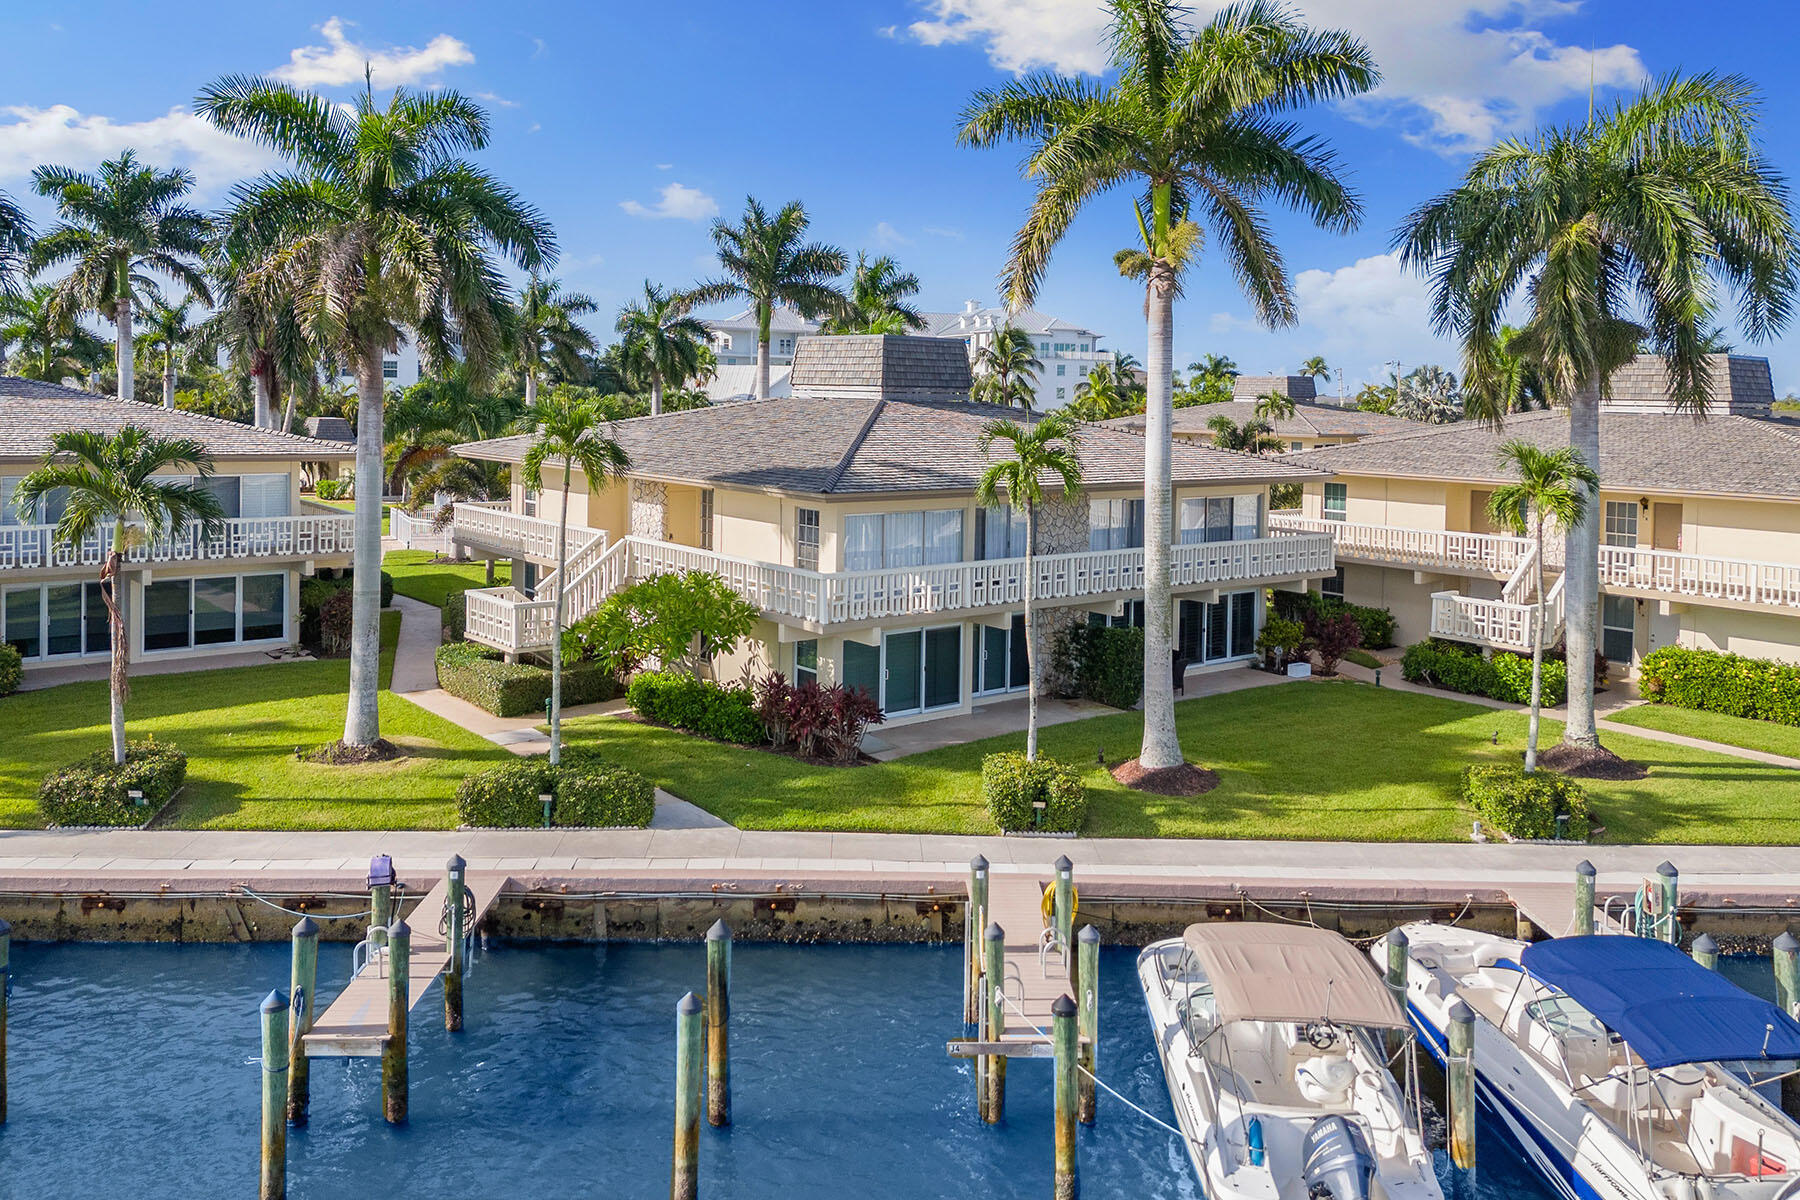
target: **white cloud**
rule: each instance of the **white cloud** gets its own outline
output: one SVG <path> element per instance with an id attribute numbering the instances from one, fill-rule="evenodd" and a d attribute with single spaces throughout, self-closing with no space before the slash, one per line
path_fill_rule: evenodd
<path id="1" fill-rule="evenodd" d="M 1258 334 L 1267 332 L 1263 326 L 1248 317 L 1226 312 L 1216 312 L 1210 315 L 1208 323 L 1208 332 L 1215 336 L 1231 334 Z"/>
<path id="2" fill-rule="evenodd" d="M 912 239 L 901 234 L 892 224 L 884 220 L 877 223 L 871 233 L 873 240 L 880 246 L 884 248 L 891 248 L 910 244 Z"/>
<path id="3" fill-rule="evenodd" d="M 271 75 L 299 87 L 341 86 L 362 81 L 366 64 L 371 68 L 375 82 L 384 87 L 403 85 L 431 77 L 448 67 L 470 65 L 476 57 L 465 43 L 447 34 L 439 34 L 423 47 L 399 46 L 377 49 L 352 41 L 346 31 L 353 25 L 334 15 L 317 28 L 327 44 L 301 47 L 291 50 L 289 62 L 275 69 Z"/>
<path id="4" fill-rule="evenodd" d="M 670 163 L 655 163 L 655 168 L 660 171 L 665 171 L 673 169 L 674 164 Z"/>
<path id="5" fill-rule="evenodd" d="M 926 226 L 922 228 L 922 232 L 929 236 L 953 240 L 962 240 L 965 235 L 961 230 L 953 227 L 933 226 Z"/>
<path id="6" fill-rule="evenodd" d="M 490 91 L 480 91 L 472 93 L 474 98 L 482 100 L 502 108 L 514 108 L 519 107 L 519 102 Z"/>
<path id="7" fill-rule="evenodd" d="M 117 122 L 106 116 L 82 113 L 68 105 L 55 105 L 45 108 L 18 106 L 0 108 L 0 180 L 24 180 L 38 164 L 58 164 L 86 170 L 128 148 L 136 150 L 143 161 L 161 167 L 184 166 L 195 174 L 198 192 L 216 195 L 237 180 L 266 170 L 278 162 L 274 155 L 250 142 L 226 134 L 179 106 L 161 116 L 138 122 Z"/>
<path id="8" fill-rule="evenodd" d="M 1019 73 L 1042 67 L 1070 73 L 1098 74 L 1108 65 L 1104 37 L 1107 15 L 1104 6 L 1084 0 L 923 0 L 930 16 L 907 25 L 908 34 L 929 46 L 974 42 L 982 43 L 991 62 L 999 69 Z"/>
<path id="9" fill-rule="evenodd" d="M 688 187 L 678 182 L 673 182 L 660 189 L 660 199 L 653 205 L 645 205 L 631 198 L 620 203 L 620 207 L 631 216 L 654 219 L 704 220 L 717 216 L 720 210 L 715 199 L 700 189 Z"/>
<path id="10" fill-rule="evenodd" d="M 1454 345 L 1435 336 L 1430 327 L 1428 283 L 1420 277 L 1403 269 L 1398 255 L 1390 252 L 1363 258 L 1347 266 L 1329 270 L 1313 268 L 1300 272 L 1293 282 L 1300 320 L 1294 341 L 1317 347 L 1306 353 L 1324 353 L 1336 364 L 1346 366 L 1353 387 L 1358 368 L 1366 379 L 1382 377 L 1386 368 L 1355 360 L 1372 352 L 1411 365 L 1430 360 L 1455 369 L 1458 361 Z"/>

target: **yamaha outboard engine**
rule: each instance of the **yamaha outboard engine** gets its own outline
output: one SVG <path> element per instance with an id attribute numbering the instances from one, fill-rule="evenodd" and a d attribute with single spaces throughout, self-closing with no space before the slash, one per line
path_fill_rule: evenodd
<path id="1" fill-rule="evenodd" d="M 1342 1116 L 1332 1115 L 1317 1120 L 1304 1137 L 1302 1151 L 1302 1180 L 1307 1186 L 1310 1200 L 1368 1200 L 1376 1163 L 1360 1128 Z"/>

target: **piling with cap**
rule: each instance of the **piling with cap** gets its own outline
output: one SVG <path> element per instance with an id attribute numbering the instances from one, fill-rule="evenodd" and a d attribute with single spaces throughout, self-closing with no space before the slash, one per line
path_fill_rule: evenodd
<path id="1" fill-rule="evenodd" d="M 714 1128 L 730 1126 L 729 1028 L 732 934 L 723 919 L 715 922 L 706 935 L 706 996 L 705 1007 L 707 1084 L 706 1088 L 707 1120 Z"/>
<path id="2" fill-rule="evenodd" d="M 1054 1084 L 1054 1200 L 1076 1200 L 1078 1192 L 1076 1140 L 1078 1056 L 1077 1005 L 1067 994 L 1062 994 L 1051 1005 L 1055 1079 Z"/>
<path id="3" fill-rule="evenodd" d="M 1777 988 L 1777 1002 L 1784 1012 L 1793 1014 L 1800 1003 L 1800 941 L 1791 932 L 1785 931 L 1774 939 L 1772 946 L 1773 966 Z"/>
<path id="4" fill-rule="evenodd" d="M 1409 939 L 1403 927 L 1396 927 L 1386 936 L 1386 965 L 1385 980 L 1403 1014 L 1406 1009 Z M 1387 1043 L 1390 1056 L 1397 1052 L 1406 1035 L 1406 1030 L 1392 1029 L 1388 1031 Z"/>
<path id="5" fill-rule="evenodd" d="M 0 1125 L 4 1124 L 7 1118 L 7 994 L 10 976 L 10 924 L 0 917 Z"/>
<path id="6" fill-rule="evenodd" d="M 1597 871 L 1591 862 L 1584 859 L 1575 866 L 1574 933 L 1581 936 L 1592 935 L 1595 931 L 1594 911 Z"/>
<path id="7" fill-rule="evenodd" d="M 1080 987 L 1076 1003 L 1080 1010 L 1081 1043 L 1076 1058 L 1081 1068 L 1075 1081 L 1075 1119 L 1086 1125 L 1094 1124 L 1094 1080 L 1099 1071 L 1100 1025 L 1100 931 L 1091 925 L 1083 925 L 1075 938 L 1075 964 Z"/>
<path id="8" fill-rule="evenodd" d="M 1006 1018 L 1002 989 L 1004 979 L 1005 935 L 999 923 L 990 923 L 985 932 L 986 966 L 983 985 L 987 1008 L 985 1041 L 1000 1042 L 1005 1030 Z M 1003 1119 L 1007 1064 L 1005 1055 L 989 1055 L 984 1057 L 985 1085 L 981 1114 L 984 1121 L 995 1124 Z"/>
<path id="9" fill-rule="evenodd" d="M 308 1119 L 310 1068 L 303 1041 L 313 1022 L 320 927 L 310 916 L 304 916 L 294 927 L 291 936 L 292 944 L 290 986 L 293 1008 L 287 1091 L 287 1121 L 298 1126 L 306 1125 Z"/>
<path id="10" fill-rule="evenodd" d="M 1693 939 L 1690 948 L 1691 956 L 1697 964 L 1709 970 L 1717 970 L 1719 951 L 1717 943 L 1710 934 L 1702 932 Z"/>
<path id="11" fill-rule="evenodd" d="M 989 885 L 989 861 L 979 854 L 971 860 L 967 902 L 965 910 L 965 1001 L 964 1024 L 968 1026 L 980 1025 L 981 1020 L 982 933 L 985 928 Z"/>
<path id="12" fill-rule="evenodd" d="M 389 1007 L 387 1036 L 382 1051 L 382 1095 L 384 1118 L 391 1123 L 405 1123 L 408 1115 L 408 1029 L 410 953 L 410 927 L 402 920 L 397 920 L 388 930 Z"/>
<path id="13" fill-rule="evenodd" d="M 1660 892 L 1661 917 L 1664 923 L 1661 930 L 1664 940 L 1677 945 L 1681 941 L 1682 930 L 1676 916 L 1679 902 L 1678 871 L 1672 863 L 1666 860 L 1656 867 Z"/>
<path id="14" fill-rule="evenodd" d="M 270 992 L 260 1007 L 261 1045 L 261 1150 L 259 1200 L 283 1200 L 286 1194 L 285 1169 L 289 1058 L 288 999 L 278 989 Z"/>
<path id="15" fill-rule="evenodd" d="M 460 1031 L 463 1027 L 463 978 L 466 967 L 466 953 L 467 893 L 465 889 L 466 862 L 460 855 L 453 855 L 446 864 L 448 907 L 446 926 L 447 952 L 448 959 L 443 981 L 446 1031 Z"/>
<path id="16" fill-rule="evenodd" d="M 671 1200 L 696 1200 L 698 1189 L 698 1161 L 701 1077 L 702 1003 L 690 991 L 677 1004 L 677 1021 L 675 1122 L 670 1192 Z"/>
<path id="17" fill-rule="evenodd" d="M 367 880 L 370 891 L 371 912 L 368 929 L 368 939 L 372 949 L 385 941 L 387 930 L 393 919 L 392 906 L 392 893 L 396 878 L 391 857 L 385 854 L 372 856 Z"/>
<path id="18" fill-rule="evenodd" d="M 1449 1009 L 1448 1048 L 1446 1065 L 1449 1094 L 1450 1151 L 1454 1166 L 1470 1171 L 1476 1166 L 1476 1098 L 1474 1052 L 1475 1014 L 1466 1003 L 1457 999 Z"/>
<path id="19" fill-rule="evenodd" d="M 1059 857 L 1054 864 L 1053 924 L 1058 944 L 1065 958 L 1066 970 L 1072 986 L 1075 984 L 1075 965 L 1073 951 L 1073 924 L 1075 904 L 1071 862 L 1065 854 Z"/>

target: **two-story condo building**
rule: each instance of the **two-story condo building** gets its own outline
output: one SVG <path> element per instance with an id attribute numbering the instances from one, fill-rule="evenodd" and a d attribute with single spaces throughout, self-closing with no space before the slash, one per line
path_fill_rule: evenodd
<path id="1" fill-rule="evenodd" d="M 126 556 L 124 607 L 132 662 L 187 658 L 290 644 L 297 639 L 299 578 L 318 569 L 349 566 L 353 542 L 351 514 L 304 505 L 300 493 L 302 464 L 353 460 L 353 446 L 270 431 L 219 419 L 22 379 L 0 377 L 0 635 L 24 656 L 26 671 L 109 656 L 109 627 L 99 572 L 111 543 L 111 530 L 75 546 L 58 545 L 53 532 L 67 499 L 52 493 L 46 509 L 28 518 L 12 499 L 18 480 L 42 464 L 53 433 L 73 428 L 113 433 L 130 424 L 164 437 L 194 437 L 209 447 L 216 471 L 203 482 L 220 500 L 227 518 L 211 533 L 196 524 L 133 547 Z"/>
<path id="2" fill-rule="evenodd" d="M 626 477 L 597 488 L 579 476 L 572 482 L 567 600 L 573 621 L 631 580 L 686 568 L 716 572 L 761 609 L 763 619 L 740 661 L 714 663 L 715 674 L 729 679 L 747 655 L 800 681 L 841 682 L 867 689 L 896 720 L 966 713 L 981 700 L 1024 688 L 1024 513 L 978 506 L 973 491 L 991 456 L 977 441 L 988 422 L 1020 413 L 968 402 L 969 364 L 959 339 L 851 336 L 803 339 L 793 362 L 793 396 L 620 421 L 614 434 L 634 460 Z M 1182 444 L 1173 453 L 1177 543 L 1173 548 L 1181 654 L 1197 668 L 1251 657 L 1267 586 L 1302 588 L 1334 571 L 1329 534 L 1272 534 L 1266 526 L 1268 488 L 1319 477 L 1307 466 Z M 1033 571 L 1043 644 L 1070 622 L 1142 622 L 1143 529 L 1142 439 L 1122 431 L 1089 427 L 1078 439 L 1087 492 L 1074 500 L 1059 494 L 1040 513 Z M 560 479 L 551 474 L 540 497 L 517 490 L 504 506 L 458 505 L 451 536 L 467 554 L 515 559 L 515 576 L 534 590 L 486 589 L 467 593 L 467 636 L 515 655 L 548 646 Z M 518 436 L 460 446 L 457 454 L 518 464 L 531 440 Z"/>
<path id="3" fill-rule="evenodd" d="M 1599 645 L 1608 659 L 1628 669 L 1652 649 L 1676 644 L 1800 662 L 1800 423 L 1773 418 L 1771 377 L 1766 359 L 1716 354 L 1711 360 L 1712 397 L 1704 419 L 1676 410 L 1667 397 L 1665 374 L 1657 358 L 1640 358 L 1614 375 L 1610 397 L 1602 401 L 1599 512 L 1601 523 Z M 1297 532 L 1328 532 L 1335 538 L 1339 574 L 1325 585 L 1355 602 L 1391 608 L 1405 642 L 1433 635 L 1518 650 L 1529 649 L 1535 560 L 1531 541 L 1494 528 L 1485 515 L 1492 489 L 1510 479 L 1497 457 L 1502 443 L 1516 437 L 1550 449 L 1568 444 L 1568 414 L 1555 411 L 1510 416 L 1498 431 L 1469 421 L 1287 455 L 1287 461 L 1326 469 L 1333 476 L 1307 482 L 1302 512 L 1276 514 L 1273 526 Z M 1551 643 L 1561 634 L 1563 538 L 1551 534 L 1546 549 Z"/>

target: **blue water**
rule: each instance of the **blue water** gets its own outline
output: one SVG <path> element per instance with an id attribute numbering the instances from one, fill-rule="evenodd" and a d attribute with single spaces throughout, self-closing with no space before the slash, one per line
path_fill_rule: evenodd
<path id="1" fill-rule="evenodd" d="M 699 945 L 618 945 L 595 947 L 500 946 L 479 956 L 465 989 L 466 1031 L 446 1035 L 436 988 L 413 1013 L 410 1124 L 393 1129 L 379 1118 L 379 1064 L 373 1059 L 314 1060 L 311 1125 L 289 1133 L 289 1196 L 299 1199 L 376 1196 L 661 1198 L 667 1194 L 672 1119 L 674 1002 L 704 978 Z M 959 952 L 952 947 L 789 947 L 742 944 L 735 949 L 732 1046 L 735 1126 L 724 1132 L 702 1127 L 701 1182 L 703 1196 L 800 1200 L 1045 1197 L 1051 1190 L 1050 1063 L 1016 1059 L 1010 1066 L 1005 1125 L 985 1128 L 975 1115 L 968 1061 L 947 1058 L 944 1041 L 960 1035 Z M 286 946 L 22 945 L 13 954 L 10 1121 L 0 1128 L 0 1200 L 178 1200 L 254 1196 L 258 1153 L 258 1002 L 288 977 Z M 1173 1200 L 1200 1196 L 1180 1143 L 1102 1094 L 1098 1126 L 1080 1132 L 1081 1192 L 1090 1199 Z M 1100 1075 L 1163 1120 L 1173 1120 L 1134 974 L 1132 950 L 1103 951 Z M 1447 1196 L 1533 1200 L 1549 1195 L 1498 1136 L 1483 1137 L 1478 1179 L 1456 1181 L 1439 1153 Z M 331 996 L 349 971 L 347 947 L 321 947 L 321 996 Z"/>

